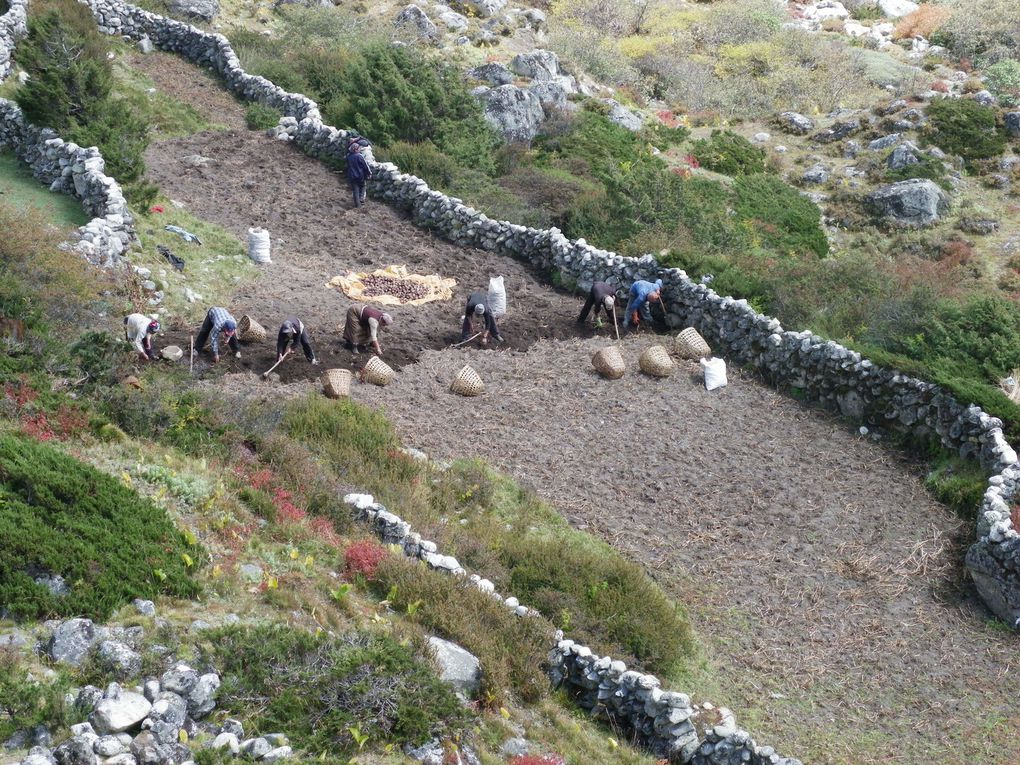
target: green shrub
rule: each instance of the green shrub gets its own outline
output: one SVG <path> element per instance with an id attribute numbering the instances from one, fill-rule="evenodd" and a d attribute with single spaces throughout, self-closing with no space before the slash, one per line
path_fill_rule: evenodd
<path id="1" fill-rule="evenodd" d="M 278 516 L 276 505 L 271 495 L 262 490 L 249 487 L 243 487 L 239 493 L 239 497 L 249 508 L 255 515 L 271 523 L 275 522 Z"/>
<path id="2" fill-rule="evenodd" d="M 973 520 L 983 498 L 987 485 L 987 476 L 978 463 L 964 460 L 952 455 L 944 455 L 933 464 L 925 479 L 925 485 L 939 501 L 951 508 L 966 520 Z"/>
<path id="3" fill-rule="evenodd" d="M 118 387 L 109 391 L 103 408 L 108 417 L 132 436 L 156 440 L 191 454 L 204 456 L 224 453 L 223 437 L 228 431 L 221 418 L 214 413 L 200 394 L 192 390 L 181 392 L 181 386 L 170 379 L 159 377 L 143 390 L 131 390 Z"/>
<path id="4" fill-rule="evenodd" d="M 1020 104 L 1020 61 L 1013 59 L 1007 59 L 997 62 L 988 68 L 985 73 L 985 82 L 988 88 L 996 97 L 1003 106 L 1012 107 Z"/>
<path id="5" fill-rule="evenodd" d="M 39 725 L 55 727 L 68 722 L 68 711 L 65 706 L 65 695 L 69 690 L 69 684 L 61 674 L 53 681 L 40 682 L 31 678 L 19 661 L 17 652 L 13 648 L 0 648 L 0 740 L 6 741 L 13 733 Z"/>
<path id="6" fill-rule="evenodd" d="M 394 163 L 404 172 L 410 173 L 424 180 L 433 188 L 449 188 L 457 178 L 460 170 L 458 163 L 439 149 L 429 139 L 415 143 L 403 141 L 397 141 L 381 151 L 378 159 Z"/>
<path id="7" fill-rule="evenodd" d="M 182 597 L 195 597 L 200 590 L 191 573 L 205 558 L 203 550 L 178 531 L 163 511 L 119 481 L 44 444 L 9 435 L 0 435 L 0 501 L 5 511 L 0 515 L 0 535 L 5 541 L 0 550 L 0 600 L 12 614 L 33 618 L 86 615 L 101 619 L 135 597 L 154 597 L 164 593 Z M 68 583 L 71 593 L 58 597 L 32 579 L 33 570 L 60 574 Z"/>
<path id="8" fill-rule="evenodd" d="M 768 175 L 744 175 L 735 180 L 733 208 L 738 218 L 746 222 L 765 245 L 779 254 L 789 256 L 815 255 L 821 257 L 828 253 L 829 243 L 821 223 L 821 212 L 815 204 L 777 177 Z"/>
<path id="9" fill-rule="evenodd" d="M 702 167 L 717 172 L 732 176 L 763 173 L 767 171 L 766 162 L 767 155 L 764 150 L 751 144 L 748 140 L 728 130 L 713 130 L 709 138 L 695 140 L 692 145 L 691 153 Z"/>
<path id="10" fill-rule="evenodd" d="M 210 633 L 200 648 L 202 658 L 218 668 L 223 679 L 218 701 L 220 707 L 241 718 L 254 735 L 284 731 L 296 747 L 332 761 L 355 754 L 359 749 L 351 728 L 368 737 L 370 749 L 387 742 L 419 745 L 435 737 L 456 735 L 465 723 L 467 716 L 453 692 L 424 663 L 390 636 L 354 632 L 334 638 L 279 626 L 254 627 L 229 627 Z"/>
<path id="11" fill-rule="evenodd" d="M 553 626 L 541 619 L 518 617 L 501 602 L 454 577 L 425 568 L 424 564 L 392 556 L 379 563 L 373 584 L 380 596 L 385 596 L 396 610 L 406 612 L 413 620 L 466 648 L 479 659 L 483 672 L 480 696 L 489 705 L 500 704 L 513 694 L 526 701 L 535 701 L 548 691 L 548 681 L 541 668 L 552 645 Z"/>
<path id="12" fill-rule="evenodd" d="M 918 163 L 909 164 L 897 169 L 888 168 L 885 173 L 885 181 L 894 182 L 918 178 L 932 180 L 947 191 L 952 191 L 952 186 L 948 180 L 946 168 L 943 162 L 925 154 L 918 157 Z"/>
<path id="13" fill-rule="evenodd" d="M 279 110 L 267 105 L 256 102 L 252 102 L 246 107 L 245 114 L 246 125 L 251 130 L 267 130 L 276 126 L 283 115 Z"/>
<path id="14" fill-rule="evenodd" d="M 1000 155 L 1006 147 L 1006 136 L 996 128 L 996 110 L 982 106 L 975 101 L 967 99 L 942 99 L 931 102 L 926 110 L 930 120 L 924 131 L 928 141 L 936 145 L 948 153 L 962 157 L 969 166 L 978 160 L 991 158 Z"/>

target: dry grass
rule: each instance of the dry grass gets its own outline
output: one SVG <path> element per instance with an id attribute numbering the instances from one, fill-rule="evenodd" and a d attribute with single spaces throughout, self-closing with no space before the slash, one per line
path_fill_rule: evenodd
<path id="1" fill-rule="evenodd" d="M 929 3 L 920 6 L 918 10 L 904 17 L 898 22 L 894 31 L 894 39 L 908 39 L 917 36 L 921 36 L 927 39 L 944 25 L 952 15 L 952 11 L 946 7 Z"/>

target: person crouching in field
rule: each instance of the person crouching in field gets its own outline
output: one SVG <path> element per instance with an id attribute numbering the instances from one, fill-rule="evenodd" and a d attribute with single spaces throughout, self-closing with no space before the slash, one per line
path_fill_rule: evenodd
<path id="1" fill-rule="evenodd" d="M 637 328 L 642 319 L 651 322 L 652 318 L 648 303 L 659 300 L 661 295 L 662 279 L 657 279 L 654 283 L 642 280 L 635 281 L 632 285 L 629 292 L 630 299 L 626 311 L 624 326 L 632 326 Z"/>
<path id="2" fill-rule="evenodd" d="M 281 362 L 285 354 L 291 351 L 295 351 L 299 343 L 307 359 L 311 364 L 317 365 L 321 362 L 316 358 L 303 322 L 295 317 L 287 317 L 282 324 L 278 332 L 277 345 L 277 362 Z M 290 345 L 289 351 L 287 345 Z"/>
<path id="3" fill-rule="evenodd" d="M 596 281 L 592 285 L 577 322 L 583 324 L 594 307 L 593 321 L 598 325 L 600 311 L 604 309 L 607 321 L 615 320 L 614 311 L 616 289 L 611 285 L 602 281 Z"/>
<path id="4" fill-rule="evenodd" d="M 124 319 L 125 335 L 126 340 L 134 345 L 143 360 L 149 361 L 155 360 L 156 356 L 152 343 L 152 335 L 160 330 L 159 322 L 139 313 L 132 313 Z"/>
<path id="5" fill-rule="evenodd" d="M 390 327 L 393 320 L 391 315 L 369 306 L 361 305 L 353 305 L 347 311 L 343 335 L 347 350 L 364 350 L 364 346 L 371 343 L 377 355 L 382 356 L 382 350 L 378 340 L 378 334 L 380 326 Z"/>
<path id="6" fill-rule="evenodd" d="M 193 354 L 197 356 L 209 339 L 214 363 L 218 362 L 220 358 L 219 349 L 219 339 L 221 332 L 237 359 L 241 357 L 236 331 L 237 323 L 233 316 L 225 309 L 221 307 L 212 307 L 208 311 L 197 337 Z"/>
<path id="7" fill-rule="evenodd" d="M 484 328 L 482 334 L 482 346 L 487 345 L 490 335 L 500 342 L 504 341 L 499 333 L 496 323 L 495 316 L 489 305 L 487 297 L 484 293 L 476 292 L 469 296 L 462 321 L 461 343 L 467 342 L 473 330 L 473 319 L 480 318 L 484 320 Z"/>

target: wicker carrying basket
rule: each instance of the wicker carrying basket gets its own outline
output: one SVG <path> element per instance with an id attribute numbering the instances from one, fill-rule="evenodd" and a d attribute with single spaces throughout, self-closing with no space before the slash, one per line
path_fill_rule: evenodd
<path id="1" fill-rule="evenodd" d="M 395 375 L 394 370 L 390 367 L 377 356 L 373 355 L 365 365 L 361 372 L 361 381 L 370 383 L 381 386 L 385 386 L 391 382 Z"/>
<path id="2" fill-rule="evenodd" d="M 340 398 L 349 396 L 351 381 L 353 376 L 351 372 L 345 369 L 329 369 L 324 372 L 321 378 L 325 395 L 330 398 Z"/>
<path id="3" fill-rule="evenodd" d="M 451 383 L 450 390 L 460 395 L 467 396 L 476 396 L 481 394 L 484 390 L 484 384 L 482 380 L 475 370 L 467 364 L 457 374 Z"/>
<path id="4" fill-rule="evenodd" d="M 614 346 L 609 346 L 598 351 L 594 354 L 591 361 L 597 372 L 603 377 L 607 379 L 613 380 L 621 378 L 624 374 L 626 369 L 623 357 L 618 347 Z"/>
<path id="5" fill-rule="evenodd" d="M 673 362 L 668 352 L 664 346 L 658 345 L 650 347 L 643 352 L 639 359 L 639 365 L 641 370 L 647 374 L 658 377 L 667 377 L 673 372 Z"/>
<path id="6" fill-rule="evenodd" d="M 707 343 L 693 327 L 684 330 L 676 337 L 675 344 L 675 353 L 682 358 L 696 360 L 711 356 L 711 349 Z"/>
<path id="7" fill-rule="evenodd" d="M 248 315 L 243 315 L 238 323 L 237 332 L 239 340 L 246 342 L 260 343 L 266 340 L 267 334 L 266 329 Z"/>

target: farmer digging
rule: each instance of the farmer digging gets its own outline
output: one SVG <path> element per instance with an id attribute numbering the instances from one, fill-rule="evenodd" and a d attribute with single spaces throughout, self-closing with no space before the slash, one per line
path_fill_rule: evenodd
<path id="1" fill-rule="evenodd" d="M 221 307 L 211 307 L 208 312 L 199 332 L 192 355 L 197 356 L 209 339 L 214 363 L 218 362 L 220 358 L 219 349 L 219 337 L 221 333 L 236 357 L 241 358 L 238 340 L 236 334 L 237 323 L 233 316 L 225 309 Z"/>

